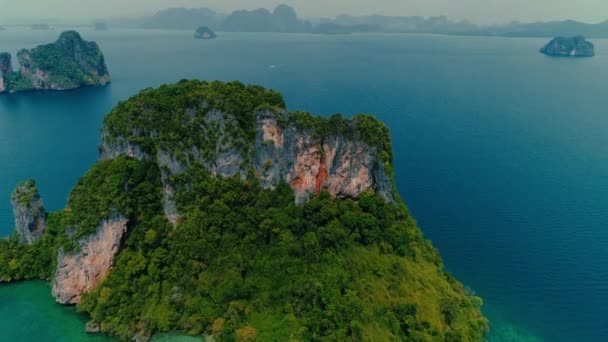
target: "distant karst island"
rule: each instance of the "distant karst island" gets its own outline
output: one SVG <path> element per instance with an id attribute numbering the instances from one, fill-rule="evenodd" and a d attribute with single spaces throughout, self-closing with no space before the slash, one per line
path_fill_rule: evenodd
<path id="1" fill-rule="evenodd" d="M 194 37 L 197 39 L 201 39 L 206 40 L 213 39 L 217 38 L 217 36 L 209 27 L 205 26 L 200 26 L 195 32 Z"/>
<path id="2" fill-rule="evenodd" d="M 99 21 L 101 22 L 96 22 L 94 25 L 94 29 L 97 31 L 107 31 L 109 29 L 108 25 L 104 22 L 103 22 Z"/>
<path id="3" fill-rule="evenodd" d="M 454 20 L 445 16 L 406 16 L 364 15 L 360 16 L 340 15 L 333 18 L 320 18 L 305 20 L 299 17 L 295 9 L 286 5 L 280 5 L 273 10 L 263 8 L 252 10 L 237 10 L 230 13 L 220 13 L 208 8 L 171 8 L 162 10 L 151 16 L 130 20 L 130 24 L 135 27 L 151 29 L 169 29 L 194 30 L 201 25 L 210 27 L 217 31 L 234 32 L 264 32 L 341 34 L 367 32 L 386 33 L 419 33 L 474 36 L 536 37 L 574 36 L 579 34 L 591 38 L 608 38 L 608 20 L 600 23 L 587 23 L 571 20 L 526 23 L 514 22 L 504 24 L 478 25 L 465 20 Z"/>
<path id="4" fill-rule="evenodd" d="M 573 37 L 559 37 L 555 38 L 540 50 L 541 53 L 551 56 L 568 57 L 591 57 L 595 55 L 593 43 L 589 42 L 582 36 L 577 36 Z"/>
<path id="5" fill-rule="evenodd" d="M 20 66 L 20 71 L 12 71 L 11 55 L 7 53 L 0 53 L 0 93 L 8 92 L 12 93 L 26 91 L 52 90 L 57 91 L 74 89 L 86 86 L 103 86 L 110 82 L 110 78 L 103 54 L 96 43 L 84 41 L 77 31 L 66 31 L 61 34 L 58 40 L 54 43 L 39 46 L 30 50 L 24 49 L 18 52 L 17 56 Z"/>
<path id="6" fill-rule="evenodd" d="M 47 24 L 33 24 L 31 27 L 32 30 L 50 30 L 51 28 L 51 26 Z"/>

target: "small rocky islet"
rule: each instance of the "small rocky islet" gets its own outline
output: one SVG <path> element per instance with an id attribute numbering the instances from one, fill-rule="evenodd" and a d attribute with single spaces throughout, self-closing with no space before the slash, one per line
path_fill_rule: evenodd
<path id="1" fill-rule="evenodd" d="M 194 36 L 197 40 L 198 39 L 208 40 L 217 38 L 217 36 L 215 32 L 208 27 L 206 26 L 201 26 L 195 31 Z"/>
<path id="2" fill-rule="evenodd" d="M 8 53 L 0 53 L 0 93 L 14 93 L 26 91 L 55 91 L 70 90 L 88 86 L 102 86 L 110 83 L 110 77 L 103 54 L 97 43 L 85 41 L 77 31 L 67 31 L 62 33 L 56 42 L 50 44 L 42 45 L 30 50 L 26 49 L 21 50 L 16 54 L 20 67 L 18 71 L 12 71 L 12 56 Z"/>
<path id="3" fill-rule="evenodd" d="M 566 57 L 592 57 L 595 55 L 594 44 L 588 41 L 582 36 L 577 36 L 573 37 L 557 37 L 552 40 L 539 51 L 547 56 Z"/>

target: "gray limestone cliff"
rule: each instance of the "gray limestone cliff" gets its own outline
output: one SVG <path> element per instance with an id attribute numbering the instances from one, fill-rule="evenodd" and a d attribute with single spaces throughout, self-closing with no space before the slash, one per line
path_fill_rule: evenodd
<path id="1" fill-rule="evenodd" d="M 121 215 L 114 215 L 101 222 L 98 227 L 96 233 L 79 241 L 79 247 L 77 251 L 67 253 L 60 249 L 57 258 L 57 268 L 53 280 L 52 293 L 58 303 L 65 304 L 78 304 L 83 294 L 97 287 L 110 271 L 113 265 L 115 255 L 119 252 L 122 238 L 126 231 L 128 220 Z"/>
<path id="2" fill-rule="evenodd" d="M 389 171 L 381 160 L 378 149 L 371 145 L 355 134 L 351 136 L 335 133 L 320 137 L 312 131 L 301 127 L 294 123 L 285 124 L 288 113 L 284 111 L 265 110 L 256 113 L 255 132 L 255 141 L 251 150 L 242 147 L 247 145 L 247 141 L 229 136 L 228 132 L 237 120 L 234 115 L 215 110 L 211 110 L 204 115 L 204 126 L 217 128 L 217 138 L 208 148 L 212 151 L 202 151 L 197 145 L 185 146 L 185 152 L 179 156 L 160 148 L 154 156 L 146 153 L 138 143 L 123 137 L 116 138 L 111 136 L 106 129 L 102 134 L 102 143 L 99 148 L 100 160 L 111 159 L 124 155 L 139 159 L 153 160 L 160 166 L 164 188 L 165 212 L 168 219 L 175 224 L 180 219 L 173 198 L 176 190 L 169 181 L 170 177 L 183 174 L 187 168 L 193 165 L 201 165 L 214 176 L 225 177 L 239 176 L 244 179 L 248 170 L 252 169 L 264 188 L 273 188 L 283 181 L 289 183 L 294 191 L 297 203 L 304 203 L 307 199 L 323 190 L 328 191 L 333 197 L 356 198 L 365 191 L 372 190 L 387 201 L 395 201 L 395 196 Z M 350 122 L 347 131 L 357 132 L 356 123 Z M 147 136 L 153 139 L 157 133 L 149 132 Z M 197 112 L 192 107 L 185 112 Z M 142 135 L 142 132 L 132 132 L 136 135 Z M 201 130 L 200 135 L 207 134 Z"/>
<path id="3" fill-rule="evenodd" d="M 43 206 L 43 203 L 36 186 L 34 180 L 29 180 L 17 186 L 11 195 L 11 202 L 15 219 L 15 231 L 18 235 L 20 242 L 24 244 L 31 244 L 39 240 L 44 233 L 46 226 L 47 214 Z"/>

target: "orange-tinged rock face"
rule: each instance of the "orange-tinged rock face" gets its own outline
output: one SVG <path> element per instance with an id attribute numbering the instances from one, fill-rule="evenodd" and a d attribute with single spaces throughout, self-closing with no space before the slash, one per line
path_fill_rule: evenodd
<path id="1" fill-rule="evenodd" d="M 295 145 L 296 157 L 292 172 L 287 178 L 292 179 L 290 183 L 296 194 L 297 199 L 300 203 L 313 194 L 317 194 L 322 190 L 328 190 L 332 196 L 351 197 L 357 197 L 363 192 L 374 187 L 374 182 L 371 168 L 376 158 L 372 149 L 364 143 L 346 140 L 336 137 L 328 139 L 323 144 L 311 142 L 310 137 L 300 137 Z"/>
<path id="2" fill-rule="evenodd" d="M 296 197 L 308 197 L 308 194 L 321 189 L 323 179 L 326 177 L 326 170 L 322 172 L 325 174 L 320 177 L 322 167 L 322 151 L 319 145 L 316 144 L 310 145 L 310 137 L 300 137 L 296 143 L 296 159 L 293 168 L 293 173 L 290 178 L 292 178 L 291 185 L 296 193 Z"/>
<path id="3" fill-rule="evenodd" d="M 126 155 L 141 159 L 156 159 L 158 166 L 167 166 L 167 173 L 163 178 L 165 208 L 174 209 L 173 193 L 167 183 L 169 176 L 182 174 L 190 165 L 195 164 L 206 168 L 212 177 L 231 177 L 240 175 L 244 179 L 250 166 L 264 188 L 274 188 L 283 181 L 291 185 L 294 191 L 296 203 L 303 203 L 311 197 L 325 190 L 335 197 L 347 197 L 358 198 L 364 191 L 371 190 L 386 200 L 393 201 L 394 197 L 390 176 L 378 154 L 377 148 L 362 140 L 357 133 L 357 127 L 353 125 L 351 134 L 326 133 L 322 136 L 312 129 L 298 125 L 289 119 L 286 113 L 267 111 L 257 112 L 255 124 L 256 133 L 253 148 L 247 150 L 230 143 L 230 139 L 225 139 L 230 133 L 226 129 L 237 122 L 234 115 L 215 110 L 206 113 L 204 119 L 208 126 L 216 127 L 218 139 L 210 142 L 216 146 L 204 146 L 207 150 L 214 151 L 209 159 L 205 159 L 199 146 L 186 146 L 185 155 L 179 158 L 166 151 L 160 151 L 157 156 L 148 156 L 135 144 L 122 137 L 110 141 L 104 132 L 100 153 L 101 159 L 111 159 L 121 155 Z M 174 224 L 178 222 L 179 214 L 174 210 L 166 210 L 167 219 Z M 186 109 L 186 114 L 191 117 L 197 112 Z M 243 140 L 240 145 L 250 143 Z"/>
<path id="4" fill-rule="evenodd" d="M 263 138 L 264 142 L 272 142 L 276 148 L 283 148 L 284 144 L 284 139 L 283 132 L 277 125 L 276 120 L 272 119 L 264 119 L 262 122 Z"/>
<path id="5" fill-rule="evenodd" d="M 61 250 L 58 256 L 58 264 L 52 289 L 53 295 L 59 303 L 66 304 L 75 304 L 79 303 L 83 294 L 96 288 L 110 271 L 114 261 L 114 257 L 117 253 L 119 249 L 121 240 L 127 228 L 127 220 L 122 218 L 113 218 L 103 221 L 98 228 L 97 233 L 80 242 L 80 250 L 72 254 L 65 254 Z"/>

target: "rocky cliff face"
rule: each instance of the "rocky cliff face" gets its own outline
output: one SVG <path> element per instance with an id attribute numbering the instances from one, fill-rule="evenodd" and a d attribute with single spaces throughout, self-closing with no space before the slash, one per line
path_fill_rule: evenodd
<path id="1" fill-rule="evenodd" d="M 30 180 L 16 187 L 11 196 L 11 202 L 15 219 L 15 231 L 18 235 L 21 243 L 30 245 L 41 238 L 46 228 L 46 224 L 47 214 L 43 206 L 43 203 L 36 186 L 34 180 Z"/>
<path id="2" fill-rule="evenodd" d="M 160 148 L 155 155 L 149 155 L 136 143 L 125 138 L 110 138 L 108 131 L 104 132 L 99 150 L 101 159 L 111 159 L 121 155 L 126 155 L 139 159 L 154 159 L 163 173 L 165 207 L 166 216 L 172 223 L 177 223 L 179 216 L 174 201 L 175 189 L 169 181 L 170 177 L 183 174 L 191 165 L 202 165 L 214 176 L 226 177 L 239 176 L 244 179 L 248 170 L 252 169 L 265 188 L 273 188 L 283 181 L 289 183 L 294 190 L 297 203 L 302 203 L 312 196 L 326 189 L 332 196 L 356 198 L 365 191 L 372 190 L 387 201 L 394 201 L 393 187 L 389 173 L 379 155 L 377 148 L 364 141 L 355 134 L 349 137 L 336 133 L 321 136 L 294 123 L 285 124 L 288 113 L 284 111 L 276 112 L 271 110 L 261 111 L 256 114 L 255 132 L 255 141 L 251 150 L 235 146 L 245 146 L 246 142 L 238 139 L 230 141 L 228 130 L 237 119 L 233 115 L 215 110 L 204 115 L 205 126 L 217 127 L 217 138 L 211 147 L 212 157 L 208 159 L 198 146 L 184 146 L 185 152 L 179 157 Z M 358 129 L 353 122 L 348 129 L 355 133 Z M 153 139 L 157 134 L 150 131 L 146 136 Z M 132 132 L 141 136 L 143 132 Z M 201 135 L 207 134 L 201 130 Z"/>
<path id="3" fill-rule="evenodd" d="M 9 73 L 5 78 L 4 85 L 5 91 L 15 92 L 37 90 L 68 90 L 86 86 L 100 86 L 109 83 L 110 77 L 105 62 L 103 54 L 96 43 L 84 41 L 76 31 L 67 31 L 62 33 L 55 43 L 39 46 L 30 50 L 24 49 L 18 52 L 17 56 L 20 66 L 20 71 Z"/>
<path id="4" fill-rule="evenodd" d="M 573 57 L 590 57 L 594 56 L 594 45 L 581 36 L 574 37 L 558 37 L 554 39 L 544 47 L 541 49 L 541 53 L 552 56 Z"/>
<path id="5" fill-rule="evenodd" d="M 294 126 L 279 127 L 280 114 L 267 112 L 258 114 L 257 123 L 257 136 L 253 160 L 253 164 L 256 174 L 267 188 L 274 188 L 282 179 L 291 185 L 296 195 L 296 201 L 301 204 L 312 195 L 317 194 L 322 190 L 328 190 L 332 196 L 357 198 L 362 193 L 371 189 L 388 201 L 394 201 L 391 181 L 386 169 L 380 160 L 377 149 L 357 138 L 350 138 L 337 134 L 318 137 Z"/>
<path id="6" fill-rule="evenodd" d="M 57 267 L 53 282 L 52 294 L 60 304 L 78 304 L 83 294 L 97 287 L 112 268 L 115 256 L 119 250 L 122 238 L 127 229 L 128 220 L 121 216 L 113 216 L 101 222 L 95 234 L 79 241 L 79 250 L 73 253 L 66 253 L 60 249 L 57 259 Z"/>
<path id="7" fill-rule="evenodd" d="M 7 89 L 6 84 L 6 80 L 8 77 L 12 72 L 12 66 L 11 55 L 7 53 L 0 53 L 0 93 L 4 93 Z"/>

